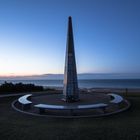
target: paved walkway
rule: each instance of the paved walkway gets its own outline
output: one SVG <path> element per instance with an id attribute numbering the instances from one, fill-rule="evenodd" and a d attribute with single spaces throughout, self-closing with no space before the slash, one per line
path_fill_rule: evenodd
<path id="1" fill-rule="evenodd" d="M 47 93 L 48 95 L 48 92 L 44 91 L 39 91 L 41 92 L 29 92 L 17 93 L 13 93 L 5 94 L 7 93 L 3 94 L 0 94 L 0 98 L 9 97 L 19 96 L 27 94 L 33 94 L 31 93 L 35 94 L 33 93 L 37 94 L 35 95 L 40 94 L 43 93 L 41 94 Z"/>
<path id="2" fill-rule="evenodd" d="M 0 98 L 9 97 L 20 96 L 21 95 L 28 94 L 26 93 L 18 93 L 14 94 L 12 93 L 10 94 L 4 94 L 0 95 Z"/>
<path id="3" fill-rule="evenodd" d="M 92 93 L 94 94 L 89 93 L 83 94 L 85 93 L 81 94 L 80 95 L 80 100 L 77 102 L 75 102 L 69 103 L 69 105 L 77 105 L 90 104 L 105 103 L 110 101 L 110 96 L 106 95 L 108 94 L 98 93 Z M 45 95 L 37 96 L 32 97 L 32 101 L 36 104 L 48 104 L 53 105 L 51 104 L 56 105 L 68 105 L 68 104 L 67 102 L 62 101 L 62 94 L 55 94 L 47 95 L 43 94 Z"/>

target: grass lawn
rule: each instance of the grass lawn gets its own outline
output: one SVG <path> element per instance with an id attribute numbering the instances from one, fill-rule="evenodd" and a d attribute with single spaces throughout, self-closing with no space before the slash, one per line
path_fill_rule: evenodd
<path id="1" fill-rule="evenodd" d="M 128 98 L 132 104 L 131 108 L 127 111 L 116 115 L 109 116 L 109 117 L 95 118 L 91 118 L 69 119 L 64 119 L 60 118 L 56 119 L 52 118 L 38 117 L 30 116 L 17 112 L 11 108 L 11 103 L 14 99 L 15 97 L 13 98 L 12 96 L 12 98 L 0 100 L 0 139 L 3 140 L 51 140 L 49 139 L 58 140 L 83 140 L 81 139 L 88 140 L 140 140 L 140 97 L 130 97 Z"/>

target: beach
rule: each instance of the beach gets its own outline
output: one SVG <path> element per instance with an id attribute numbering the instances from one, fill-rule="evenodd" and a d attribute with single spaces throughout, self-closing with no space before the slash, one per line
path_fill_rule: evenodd
<path id="1" fill-rule="evenodd" d="M 91 79 L 85 79 L 81 80 L 78 80 L 78 82 L 79 88 L 81 92 L 90 92 L 95 93 L 93 92 L 102 93 L 110 93 L 110 92 L 114 93 L 118 93 L 124 96 L 139 96 L 140 94 L 140 79 Z M 46 89 L 49 89 L 49 93 L 50 91 L 52 93 L 56 91 L 53 91 L 54 89 L 62 92 L 59 93 L 62 93 L 63 87 L 63 80 L 62 79 L 58 80 L 6 80 L 7 82 L 18 83 L 31 84 L 29 83 L 42 86 Z M 0 85 L 6 81 L 4 80 L 0 80 Z"/>
<path id="2" fill-rule="evenodd" d="M 79 88 L 125 88 L 123 89 L 127 88 L 138 89 L 140 88 L 140 79 L 80 79 L 79 78 L 78 83 Z M 31 80 L 27 79 L 28 80 L 22 79 L 18 80 L 12 79 L 7 80 L 3 79 L 0 79 L 0 84 L 4 83 L 5 81 L 7 82 L 18 83 L 31 84 L 29 83 L 42 86 L 47 87 L 63 87 L 63 79 L 48 79 L 42 80 L 36 79 L 32 80 L 31 78 Z"/>

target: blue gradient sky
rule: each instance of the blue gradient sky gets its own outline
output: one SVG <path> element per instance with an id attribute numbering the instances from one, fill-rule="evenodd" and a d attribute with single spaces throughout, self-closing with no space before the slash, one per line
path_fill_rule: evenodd
<path id="1" fill-rule="evenodd" d="M 66 43 L 67 19 L 70 14 L 73 18 L 73 24 L 75 39 L 75 46 L 77 66 L 78 73 L 140 73 L 140 8 L 140 0 L 0 0 L 0 75 L 26 75 L 50 73 L 63 73 L 64 69 L 64 63 Z"/>

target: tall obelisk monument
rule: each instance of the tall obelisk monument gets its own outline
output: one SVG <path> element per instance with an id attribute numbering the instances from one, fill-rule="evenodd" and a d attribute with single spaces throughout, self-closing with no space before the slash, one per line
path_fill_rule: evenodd
<path id="1" fill-rule="evenodd" d="M 63 94 L 63 100 L 67 102 L 71 102 L 78 101 L 79 99 L 78 83 L 77 78 L 77 74 L 76 65 L 75 56 L 74 45 L 73 32 L 72 23 L 72 19 L 70 16 L 68 19 L 68 24 L 67 41 L 66 48 L 65 65 L 64 78 L 63 85 L 64 83 Z"/>

